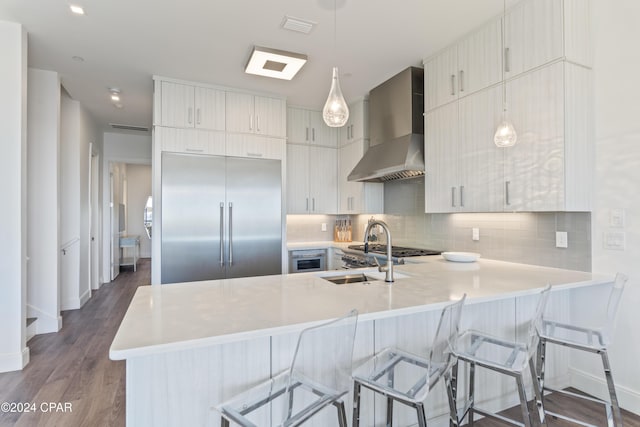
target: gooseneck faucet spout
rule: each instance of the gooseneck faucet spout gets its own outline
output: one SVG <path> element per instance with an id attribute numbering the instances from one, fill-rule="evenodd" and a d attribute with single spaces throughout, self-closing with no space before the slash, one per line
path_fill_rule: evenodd
<path id="1" fill-rule="evenodd" d="M 378 265 L 378 271 L 386 273 L 385 278 L 385 282 L 390 283 L 394 283 L 393 272 L 392 247 L 392 242 L 391 233 L 388 226 L 385 222 L 377 220 L 371 220 L 368 224 L 364 234 L 364 252 L 368 254 L 368 243 L 370 231 L 372 227 L 377 225 L 381 226 L 386 235 L 387 247 L 387 259 L 385 266 Z"/>

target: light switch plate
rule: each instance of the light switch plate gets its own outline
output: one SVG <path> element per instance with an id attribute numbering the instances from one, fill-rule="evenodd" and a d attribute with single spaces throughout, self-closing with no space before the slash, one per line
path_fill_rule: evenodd
<path id="1" fill-rule="evenodd" d="M 327 223 L 321 223 L 321 230 L 322 232 L 326 232 L 327 230 Z"/>
<path id="2" fill-rule="evenodd" d="M 625 210 L 620 208 L 615 208 L 617 209 L 612 209 L 610 210 L 610 214 L 609 223 L 610 227 L 620 228 L 624 228 L 625 226 Z"/>
<path id="3" fill-rule="evenodd" d="M 625 232 L 621 231 L 608 231 L 604 233 L 604 237 L 603 241 L 604 249 L 625 251 L 626 243 L 626 237 Z"/>
<path id="4" fill-rule="evenodd" d="M 559 248 L 568 248 L 568 233 L 566 232 L 556 232 L 556 247 Z"/>
<path id="5" fill-rule="evenodd" d="M 472 240 L 475 241 L 479 241 L 480 237 L 479 232 L 479 228 L 472 228 Z"/>

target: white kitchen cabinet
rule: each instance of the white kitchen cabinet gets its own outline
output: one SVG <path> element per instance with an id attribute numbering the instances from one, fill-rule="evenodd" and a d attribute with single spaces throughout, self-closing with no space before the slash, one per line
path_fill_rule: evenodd
<path id="1" fill-rule="evenodd" d="M 365 100 L 360 100 L 349 104 L 349 112 L 350 110 L 349 118 L 345 126 L 341 127 L 339 132 L 340 146 L 344 145 L 360 139 L 364 139 L 368 138 L 368 102 Z"/>
<path id="2" fill-rule="evenodd" d="M 324 123 L 321 111 L 316 111 L 294 107 L 287 107 L 287 141 L 291 143 L 306 143 L 333 147 L 337 147 L 338 133 L 337 128 L 331 128 Z"/>
<path id="3" fill-rule="evenodd" d="M 510 116 L 518 134 L 518 141 L 515 146 L 505 150 L 504 177 L 504 211 L 587 211 L 591 209 L 591 191 L 593 184 L 591 176 L 594 160 L 591 73 L 589 69 L 562 61 L 523 75 L 510 81 L 507 86 Z"/>
<path id="4" fill-rule="evenodd" d="M 570 61 L 587 66 L 592 66 L 590 32 L 590 0 L 527 0 L 519 3 L 507 12 L 505 23 L 504 53 L 505 57 L 505 76 L 509 78 L 559 59 L 565 58 Z"/>
<path id="5" fill-rule="evenodd" d="M 238 133 L 244 133 L 278 137 L 286 137 L 286 118 L 285 103 L 284 99 L 259 96 L 245 93 L 233 92 L 226 92 L 226 128 L 227 132 Z"/>
<path id="6" fill-rule="evenodd" d="M 287 214 L 337 214 L 337 152 L 335 148 L 297 144 L 287 144 Z"/>
<path id="7" fill-rule="evenodd" d="M 226 135 L 226 156 L 244 157 L 274 159 L 284 159 L 285 149 L 286 142 L 284 138 L 277 138 L 247 134 L 234 134 L 230 133 Z"/>
<path id="8" fill-rule="evenodd" d="M 362 157 L 365 151 L 365 140 L 361 139 L 345 145 L 339 148 L 338 170 L 339 204 L 339 214 L 359 214 L 367 213 L 379 214 L 384 212 L 384 188 L 382 183 L 354 182 L 348 181 L 347 177 Z"/>
<path id="9" fill-rule="evenodd" d="M 195 128 L 215 130 L 225 130 L 225 95 L 224 91 L 203 87 L 167 81 L 157 81 L 160 87 L 159 96 L 160 100 L 159 105 L 159 122 L 155 123 L 166 127 L 187 128 Z"/>
<path id="10" fill-rule="evenodd" d="M 425 211 L 429 213 L 456 212 L 489 212 L 502 210 L 502 165 L 503 151 L 492 142 L 495 129 L 501 118 L 502 104 L 502 91 L 499 86 L 480 91 L 457 102 L 447 104 L 429 112 L 425 119 L 425 163 L 427 172 L 425 178 Z"/>
<path id="11" fill-rule="evenodd" d="M 224 132 L 195 129 L 190 129 L 155 126 L 154 144 L 158 144 L 162 151 L 167 151 L 181 153 L 203 154 L 214 155 L 225 155 L 226 151 L 225 134 Z"/>
<path id="12" fill-rule="evenodd" d="M 425 110 L 429 111 L 440 106 L 500 82 L 502 78 L 502 54 L 501 19 L 496 19 L 455 44 L 445 49 L 433 57 L 425 61 Z"/>

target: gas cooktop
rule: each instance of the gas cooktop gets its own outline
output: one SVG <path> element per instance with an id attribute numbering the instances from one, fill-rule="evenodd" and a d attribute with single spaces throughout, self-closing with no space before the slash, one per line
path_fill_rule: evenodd
<path id="1" fill-rule="evenodd" d="M 398 258 L 419 256 L 436 255 L 440 255 L 441 251 L 426 249 L 410 248 L 408 247 L 392 246 L 392 257 Z M 384 254 L 386 255 L 387 249 L 386 244 L 373 243 L 369 243 L 369 252 L 373 253 Z M 364 245 L 351 245 L 347 248 L 364 252 Z"/>

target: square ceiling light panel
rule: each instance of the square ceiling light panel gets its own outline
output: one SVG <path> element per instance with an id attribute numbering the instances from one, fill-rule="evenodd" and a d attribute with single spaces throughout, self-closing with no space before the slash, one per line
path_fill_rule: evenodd
<path id="1" fill-rule="evenodd" d="M 291 80 L 307 61 L 307 55 L 263 47 L 255 46 L 245 68 L 245 73 L 287 80 Z"/>

